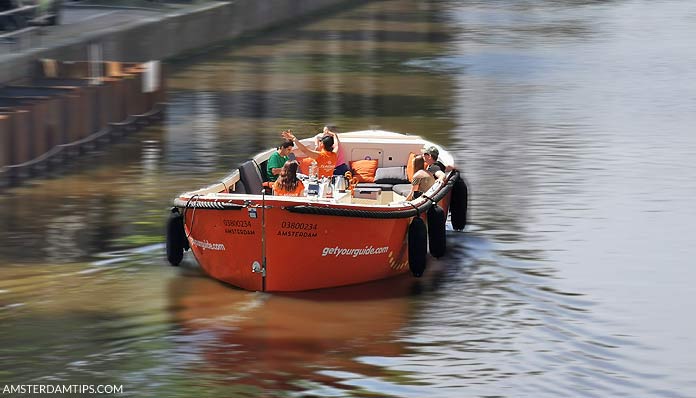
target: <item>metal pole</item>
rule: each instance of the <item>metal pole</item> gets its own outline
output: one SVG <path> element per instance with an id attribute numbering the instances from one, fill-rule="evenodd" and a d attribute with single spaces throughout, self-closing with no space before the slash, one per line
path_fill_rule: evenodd
<path id="1" fill-rule="evenodd" d="M 266 266 L 267 268 L 266 251 L 266 230 L 265 213 L 266 209 L 265 200 L 265 190 L 266 189 L 262 188 L 262 247 L 262 291 L 266 291 L 266 277 L 267 271 Z"/>

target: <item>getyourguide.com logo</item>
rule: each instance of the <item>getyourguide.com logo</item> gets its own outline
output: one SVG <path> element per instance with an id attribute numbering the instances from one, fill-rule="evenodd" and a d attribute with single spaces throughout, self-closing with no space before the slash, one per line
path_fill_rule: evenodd
<path id="1" fill-rule="evenodd" d="M 375 255 L 387 253 L 390 247 L 380 247 L 366 246 L 363 248 L 342 248 L 337 246 L 335 247 L 327 247 L 323 248 L 322 252 L 322 256 L 326 256 L 333 255 L 337 257 L 342 256 L 346 256 L 357 257 L 363 255 Z"/>

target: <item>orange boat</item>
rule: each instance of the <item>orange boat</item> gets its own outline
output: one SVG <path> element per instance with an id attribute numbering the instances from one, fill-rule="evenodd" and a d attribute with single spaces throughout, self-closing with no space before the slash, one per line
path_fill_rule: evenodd
<path id="1" fill-rule="evenodd" d="M 307 181 L 309 196 L 293 197 L 267 195 L 263 187 L 266 163 L 274 148 L 257 154 L 219 182 L 199 190 L 183 193 L 176 197 L 167 226 L 167 258 L 172 265 L 179 265 L 186 250 L 190 250 L 204 271 L 218 280 L 252 291 L 301 291 L 361 283 L 391 277 L 408 272 L 420 277 L 425 269 L 428 251 L 435 257 L 443 256 L 446 248 L 445 233 L 446 213 L 450 210 L 452 225 L 456 231 L 465 228 L 468 191 L 463 178 L 456 170 L 449 171 L 426 192 L 416 199 L 406 200 L 410 187 L 407 164 L 425 146 L 434 146 L 439 149 L 439 161 L 451 166 L 455 162 L 446 150 L 417 136 L 374 130 L 338 134 L 341 148 L 353 169 L 365 163 L 372 166 L 374 182 L 351 182 L 348 188 L 331 190 L 329 182 Z M 306 156 L 295 147 L 292 154 L 300 161 Z M 370 176 L 359 170 L 363 180 L 370 181 Z M 311 138 L 302 141 L 310 145 Z"/>

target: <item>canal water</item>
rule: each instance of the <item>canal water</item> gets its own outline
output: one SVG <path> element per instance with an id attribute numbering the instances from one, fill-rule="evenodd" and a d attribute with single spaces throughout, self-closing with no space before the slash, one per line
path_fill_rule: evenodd
<path id="1" fill-rule="evenodd" d="M 696 221 L 696 46 L 696 1 L 446 1 L 390 0 L 355 4 L 354 8 L 295 23 L 170 63 L 168 73 L 169 109 L 165 123 L 141 132 L 55 176 L 2 192 L 0 210 L 0 384 L 120 384 L 128 397 L 696 397 L 696 270 L 693 225 Z M 189 257 L 180 268 L 170 267 L 164 258 L 163 227 L 171 198 L 180 192 L 207 185 L 256 152 L 278 143 L 280 130 L 288 128 L 306 137 L 328 122 L 346 131 L 376 127 L 419 134 L 451 149 L 471 186 L 470 224 L 464 234 L 448 230 L 448 255 L 431 261 L 425 279 L 405 277 L 365 285 L 298 294 L 275 295 L 242 291 L 208 279 Z"/>

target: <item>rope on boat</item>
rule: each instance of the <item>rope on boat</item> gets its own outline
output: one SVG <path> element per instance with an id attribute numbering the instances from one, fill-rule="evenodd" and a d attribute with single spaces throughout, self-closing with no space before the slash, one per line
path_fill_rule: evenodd
<path id="1" fill-rule="evenodd" d="M 338 208 L 303 205 L 285 207 L 285 209 L 293 213 L 336 216 L 361 218 L 384 219 L 390 219 L 407 218 L 415 216 L 427 211 L 434 204 L 440 201 L 452 188 L 458 179 L 459 175 L 457 171 L 452 171 L 449 176 L 444 187 L 431 197 L 425 197 L 426 200 L 419 204 L 409 203 L 414 209 L 380 211 L 372 210 Z"/>
<path id="2" fill-rule="evenodd" d="M 199 196 L 201 196 L 196 194 L 196 195 L 191 196 L 186 203 L 184 207 L 182 217 L 185 225 L 185 219 L 186 211 L 189 207 L 190 202 Z M 192 215 L 191 218 L 191 225 L 189 228 L 189 232 L 186 236 L 187 240 L 189 238 L 192 232 L 193 227 L 195 219 L 195 213 L 196 207 L 192 207 L 193 209 Z M 198 202 L 193 202 L 196 203 Z"/>
<path id="3" fill-rule="evenodd" d="M 241 210 L 245 206 L 227 202 L 211 201 L 205 201 L 197 200 L 193 203 L 189 203 L 193 197 L 187 201 L 178 198 L 174 200 L 174 206 L 182 208 L 200 208 L 216 210 Z M 193 196 L 199 196 L 198 194 Z"/>
<path id="4" fill-rule="evenodd" d="M 410 202 L 408 202 L 409 205 L 413 207 L 416 212 L 416 216 L 419 216 L 420 214 L 420 212 L 418 208 L 414 203 Z"/>
<path id="5" fill-rule="evenodd" d="M 188 235 L 186 233 L 186 238 L 190 237 L 194 225 L 196 209 L 200 208 L 204 209 L 219 210 L 241 210 L 245 206 L 234 204 L 235 203 L 212 201 L 203 201 L 199 200 L 200 194 L 195 194 L 185 201 L 180 198 L 176 198 L 173 203 L 175 207 L 183 209 L 182 218 L 185 220 L 186 213 L 188 209 L 192 209 L 191 222 Z"/>
<path id="6" fill-rule="evenodd" d="M 384 219 L 408 218 L 417 215 L 417 209 L 412 209 L 393 211 L 376 211 L 353 209 L 348 209 L 330 208 L 302 205 L 287 207 L 285 209 L 294 213 L 318 215 L 324 215 L 348 217 L 361 218 Z M 424 206 L 428 207 L 432 204 L 429 202 L 424 202 Z"/>
<path id="7" fill-rule="evenodd" d="M 432 203 L 436 203 L 443 199 L 446 194 L 449 193 L 454 186 L 456 182 L 460 177 L 458 170 L 452 170 L 447 177 L 446 183 L 446 187 L 438 191 L 432 198 L 428 198 Z"/>

